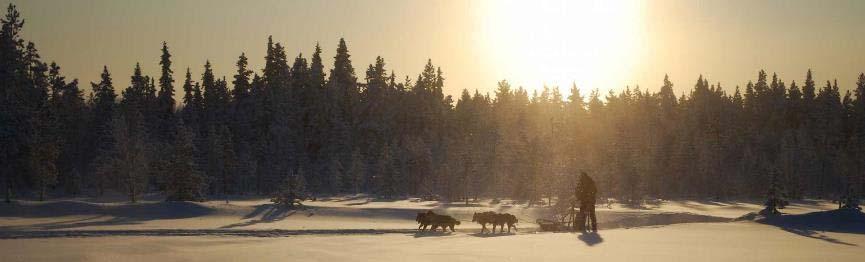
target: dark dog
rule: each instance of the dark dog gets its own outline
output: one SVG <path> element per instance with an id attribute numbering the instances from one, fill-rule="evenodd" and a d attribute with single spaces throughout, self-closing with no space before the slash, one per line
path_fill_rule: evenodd
<path id="1" fill-rule="evenodd" d="M 512 227 L 516 232 L 517 228 L 515 224 L 518 223 L 518 219 L 513 215 L 508 213 L 499 213 L 501 214 L 497 214 L 499 220 L 503 221 L 508 227 L 508 233 L 510 233 Z M 504 232 L 503 231 L 503 224 L 501 228 L 500 226 L 500 231 Z"/>
<path id="2" fill-rule="evenodd" d="M 473 214 L 472 222 L 476 222 L 482 225 L 481 233 L 483 234 L 486 230 L 487 232 L 486 224 L 491 224 L 495 225 L 494 222 L 496 214 L 495 212 L 489 211 L 488 212 L 476 213 Z"/>
<path id="3" fill-rule="evenodd" d="M 419 225 L 418 230 L 422 231 L 421 232 L 426 230 L 427 226 L 430 225 L 430 221 L 427 215 L 432 213 L 432 211 L 427 211 L 429 212 L 423 212 L 417 213 L 416 220 Z"/>
<path id="4" fill-rule="evenodd" d="M 430 210 L 424 213 L 417 213 L 416 220 L 419 225 L 419 229 L 421 232 L 425 230 L 427 226 L 431 226 L 430 231 L 435 231 L 440 226 L 444 232 L 449 227 L 453 233 L 455 230 L 455 225 L 460 225 L 461 222 L 450 216 L 436 214 Z"/>
<path id="5" fill-rule="evenodd" d="M 515 225 L 518 221 L 515 216 L 507 213 L 497 213 L 489 211 L 488 212 L 474 213 L 473 217 L 472 222 L 476 222 L 482 225 L 481 233 L 483 233 L 487 230 L 486 228 L 486 224 L 492 224 L 493 226 L 491 233 L 495 233 L 495 228 L 498 226 L 500 229 L 500 233 L 504 231 L 504 226 L 507 225 L 509 234 L 512 227 L 515 231 L 517 229 Z"/>

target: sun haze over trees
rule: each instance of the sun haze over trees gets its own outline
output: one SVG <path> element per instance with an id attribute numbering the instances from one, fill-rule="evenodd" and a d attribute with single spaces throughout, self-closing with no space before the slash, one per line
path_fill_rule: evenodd
<path id="1" fill-rule="evenodd" d="M 832 197 L 865 191 L 865 75 L 860 75 L 854 91 L 841 94 L 837 82 L 818 83 L 808 70 L 803 82 L 787 81 L 761 70 L 754 80 L 730 93 L 700 75 L 687 93 L 673 94 L 673 83 L 666 78 L 655 93 L 639 86 L 605 94 L 572 86 L 567 98 L 554 86 L 531 92 L 502 80 L 491 95 L 465 89 L 456 100 L 442 93 L 447 75 L 429 59 L 416 77 L 397 76 L 380 56 L 371 65 L 355 67 L 346 40 L 339 39 L 333 65 L 325 66 L 317 43 L 310 55 L 298 54 L 292 61 L 282 45 L 267 38 L 264 69 L 248 69 L 247 54 L 239 53 L 235 76 L 214 76 L 212 63 L 202 60 L 204 71 L 199 77 L 172 66 L 169 43 L 162 43 L 158 76 L 149 76 L 136 64 L 129 79 L 116 77 L 122 69 L 102 67 L 100 81 L 85 93 L 76 80 L 66 80 L 59 66 L 39 56 L 35 45 L 21 38 L 24 23 L 14 5 L 9 5 L 0 30 L 0 169 L 5 198 L 94 195 L 117 190 L 134 202 L 146 193 L 163 192 L 169 200 L 195 200 L 241 194 L 271 194 L 285 190 L 281 185 L 290 183 L 292 195 L 302 191 L 314 194 L 371 193 L 386 197 L 435 194 L 454 201 L 484 196 L 537 200 L 558 196 L 570 188 L 569 180 L 582 169 L 593 176 L 602 195 L 631 201 L 647 197 L 709 197 L 721 199 L 765 196 L 769 183 L 791 198 Z"/>

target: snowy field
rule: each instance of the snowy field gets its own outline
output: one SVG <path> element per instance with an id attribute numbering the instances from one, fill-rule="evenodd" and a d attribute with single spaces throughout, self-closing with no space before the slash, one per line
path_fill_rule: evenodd
<path id="1" fill-rule="evenodd" d="M 170 203 L 153 200 L 135 204 L 77 199 L 40 202 L 21 201 L 12 205 L 0 205 L 0 261 L 312 261 L 425 261 L 446 259 L 456 261 L 555 261 L 577 259 L 616 261 L 862 261 L 865 257 L 865 223 L 859 213 L 841 217 L 832 212 L 819 212 L 834 209 L 835 204 L 819 201 L 795 202 L 783 211 L 791 215 L 781 221 L 733 221 L 738 217 L 761 208 L 756 202 L 666 201 L 635 207 L 615 205 L 598 207 L 600 234 L 537 232 L 536 219 L 549 217 L 549 208 L 504 200 L 495 204 L 488 200 L 468 204 L 410 200 L 386 201 L 370 199 L 361 195 L 304 202 L 306 209 L 293 211 L 274 209 L 267 199 L 251 199 L 197 203 Z M 480 226 L 470 222 L 472 213 L 489 210 L 512 213 L 520 219 L 519 231 L 511 234 L 478 234 Z M 455 233 L 417 233 L 414 214 L 430 209 L 453 216 L 462 221 Z"/>

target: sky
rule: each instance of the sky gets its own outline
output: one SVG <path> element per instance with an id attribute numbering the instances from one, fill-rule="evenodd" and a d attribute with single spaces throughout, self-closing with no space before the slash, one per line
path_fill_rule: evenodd
<path id="1" fill-rule="evenodd" d="M 690 90 L 700 74 L 730 90 L 755 79 L 759 69 L 778 73 L 783 80 L 801 83 L 808 69 L 812 68 L 818 83 L 837 78 L 842 90 L 851 90 L 859 73 L 865 70 L 865 1 L 828 0 L 824 1 L 788 0 L 745 1 L 741 0 L 696 1 L 663 0 L 649 1 L 577 1 L 559 0 L 537 1 L 483 0 L 341 0 L 315 1 L 261 0 L 253 1 L 209 0 L 13 0 L 25 19 L 23 38 L 35 42 L 44 60 L 58 62 L 67 78 L 78 78 L 88 91 L 90 82 L 97 81 L 103 65 L 108 65 L 118 89 L 126 87 L 136 61 L 140 62 L 146 74 L 157 75 L 161 42 L 166 41 L 173 56 L 177 89 L 188 66 L 195 79 L 200 79 L 203 64 L 210 59 L 217 75 L 232 78 L 237 57 L 245 51 L 253 68 L 260 74 L 268 35 L 284 45 L 290 58 L 301 54 L 308 59 L 316 43 L 321 43 L 326 66 L 330 68 L 339 38 L 346 39 L 357 75 L 362 79 L 367 66 L 380 55 L 401 80 L 407 75 L 415 79 L 428 59 L 444 70 L 446 93 L 457 97 L 462 88 L 492 93 L 498 81 L 506 79 L 513 85 L 535 90 L 545 86 L 559 86 L 565 94 L 573 82 L 583 90 L 598 89 L 603 93 L 628 86 L 657 91 L 665 74 L 669 74 L 678 94 Z M 0 0 L 0 4 L 8 5 L 10 0 Z"/>

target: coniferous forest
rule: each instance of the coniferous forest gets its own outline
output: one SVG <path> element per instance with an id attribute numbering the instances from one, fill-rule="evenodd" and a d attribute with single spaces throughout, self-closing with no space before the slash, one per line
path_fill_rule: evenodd
<path id="1" fill-rule="evenodd" d="M 670 80 L 606 93 L 570 87 L 567 98 L 556 86 L 532 91 L 501 81 L 493 93 L 465 90 L 456 98 L 443 93 L 448 74 L 428 59 L 417 76 L 396 75 L 381 56 L 367 66 L 352 60 L 347 42 L 339 39 L 333 65 L 322 64 L 322 46 L 314 45 L 310 56 L 287 54 L 282 44 L 266 39 L 266 54 L 239 54 L 235 65 L 236 73 L 228 76 L 214 75 L 211 63 L 202 59 L 203 75 L 173 65 L 170 44 L 162 43 L 162 56 L 150 58 L 162 67 L 158 72 L 145 72 L 130 60 L 130 68 L 93 68 L 102 80 L 85 84 L 64 76 L 60 66 L 39 55 L 37 45 L 22 38 L 24 20 L 10 4 L 0 30 L 0 181 L 7 202 L 14 198 L 44 199 L 54 197 L 97 196 L 116 191 L 135 201 L 145 194 L 162 193 L 168 200 L 200 200 L 247 194 L 270 195 L 287 182 L 316 195 L 368 193 L 387 198 L 436 195 L 449 200 L 483 197 L 504 197 L 527 200 L 552 198 L 571 191 L 574 175 L 584 171 L 596 178 L 600 195 L 625 200 L 651 198 L 704 198 L 727 199 L 765 196 L 769 184 L 779 184 L 790 198 L 833 198 L 852 192 L 861 195 L 865 190 L 865 75 L 860 74 L 856 86 L 843 93 L 835 81 L 817 81 L 809 70 L 791 81 L 760 70 L 744 86 L 722 86 L 699 75 L 693 83 L 677 83 L 685 92 L 677 95 Z M 247 56 L 265 56 L 263 69 L 249 67 Z"/>

